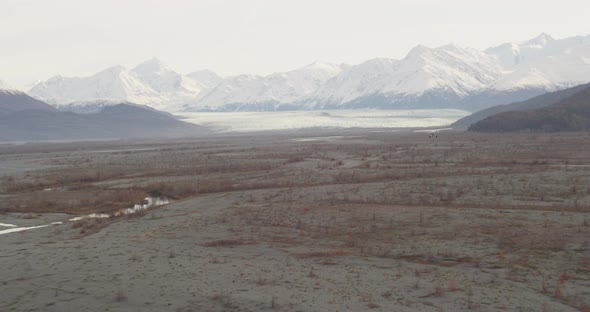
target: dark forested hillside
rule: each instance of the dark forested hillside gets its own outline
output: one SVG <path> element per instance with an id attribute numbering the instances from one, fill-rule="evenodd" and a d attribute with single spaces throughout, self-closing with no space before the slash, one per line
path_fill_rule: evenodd
<path id="1" fill-rule="evenodd" d="M 577 131 L 590 130 L 590 86 L 586 86 L 584 89 L 552 105 L 538 109 L 519 111 L 512 111 L 499 113 L 486 118 L 468 127 L 470 131 L 487 132 L 533 131 L 540 132 Z"/>
<path id="2" fill-rule="evenodd" d="M 474 113 L 459 120 L 452 124 L 453 127 L 468 127 L 473 124 L 488 117 L 499 113 L 513 111 L 520 111 L 537 109 L 549 106 L 557 103 L 589 87 L 590 87 L 590 83 L 581 85 L 566 89 L 543 94 L 525 101 L 502 105 L 494 106 Z"/>

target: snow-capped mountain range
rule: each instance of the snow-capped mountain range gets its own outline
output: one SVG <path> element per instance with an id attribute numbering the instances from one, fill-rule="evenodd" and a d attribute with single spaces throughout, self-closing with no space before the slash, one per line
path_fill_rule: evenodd
<path id="1" fill-rule="evenodd" d="M 277 73 L 266 76 L 241 75 L 225 79 L 198 101 L 196 106 L 188 109 L 207 110 L 276 110 L 287 105 L 298 102 L 304 97 L 312 94 L 330 79 L 337 75 L 346 66 L 316 62 L 295 70 L 283 73 Z"/>
<path id="2" fill-rule="evenodd" d="M 348 68 L 322 86 L 304 101 L 309 108 L 318 106 L 327 108 L 350 107 L 387 107 L 390 103 L 410 107 L 418 105 L 425 106 L 415 102 L 419 97 L 424 96 L 429 92 L 437 92 L 439 98 L 449 97 L 453 100 L 458 100 L 480 90 L 493 83 L 501 77 L 500 66 L 498 60 L 474 49 L 462 48 L 456 45 L 448 45 L 434 49 L 423 46 L 416 46 L 403 60 L 385 59 L 374 59 Z"/>
<path id="3" fill-rule="evenodd" d="M 68 77 L 56 76 L 46 81 L 38 83 L 30 89 L 28 93 L 51 104 L 60 106 L 67 105 L 79 106 L 129 102 L 148 105 L 158 109 L 167 110 L 179 110 L 187 102 L 198 98 L 208 91 L 211 87 L 212 82 L 218 83 L 217 79 L 222 80 L 217 75 L 211 74 L 203 77 L 203 81 L 180 74 L 166 67 L 157 59 L 151 59 L 130 70 L 121 66 L 111 67 L 89 77 Z"/>
<path id="4" fill-rule="evenodd" d="M 156 59 L 149 60 L 130 70 L 120 66 L 111 67 L 89 77 L 65 77 L 57 76 L 33 86 L 28 92 L 32 96 L 63 107 L 78 107 L 86 105 L 107 105 L 111 103 L 130 102 L 147 105 L 167 111 L 189 110 L 194 111 L 237 111 L 360 108 L 396 109 L 405 108 L 461 108 L 471 110 L 522 100 L 547 92 L 565 88 L 590 81 L 590 35 L 556 40 L 546 34 L 524 42 L 508 43 L 481 51 L 452 44 L 436 48 L 429 48 L 421 45 L 413 48 L 404 59 L 377 58 L 352 66 L 317 62 L 291 71 L 264 76 L 244 75 L 222 78 L 210 71 L 203 70 L 184 75 L 171 70 Z"/>

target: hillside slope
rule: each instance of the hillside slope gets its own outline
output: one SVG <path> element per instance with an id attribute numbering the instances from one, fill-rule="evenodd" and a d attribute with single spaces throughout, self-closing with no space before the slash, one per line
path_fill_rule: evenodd
<path id="1" fill-rule="evenodd" d="M 103 108 L 100 112 L 92 114 L 78 114 L 70 112 L 64 112 L 53 110 L 41 110 L 31 109 L 17 111 L 0 116 L 0 141 L 29 141 L 62 140 L 107 139 L 124 138 L 141 138 L 195 136 L 202 135 L 209 132 L 206 128 L 196 125 L 183 122 L 178 120 L 169 114 L 131 104 L 119 104 Z"/>
<path id="2" fill-rule="evenodd" d="M 16 112 L 18 111 L 29 110 L 56 111 L 56 109 L 50 105 L 39 100 L 33 98 L 24 93 L 19 91 L 9 90 L 0 90 L 0 116 Z"/>
<path id="3" fill-rule="evenodd" d="M 464 127 L 468 127 L 473 124 L 490 116 L 503 112 L 529 110 L 546 107 L 557 103 L 589 87 L 590 87 L 590 84 L 585 84 L 570 88 L 548 93 L 535 97 L 525 101 L 502 105 L 494 106 L 474 113 L 459 120 L 451 125 L 453 128 Z"/>
<path id="4" fill-rule="evenodd" d="M 524 131 L 544 132 L 577 131 L 590 130 L 590 86 L 586 85 L 582 90 L 552 105 L 536 109 L 529 110 L 511 111 L 499 113 L 486 118 L 470 126 L 468 130 L 479 132 L 501 132 Z"/>

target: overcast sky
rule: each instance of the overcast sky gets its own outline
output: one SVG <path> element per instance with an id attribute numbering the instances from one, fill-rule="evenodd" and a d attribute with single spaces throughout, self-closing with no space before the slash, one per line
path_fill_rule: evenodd
<path id="1" fill-rule="evenodd" d="M 157 57 L 177 71 L 186 73 L 199 69 L 211 69 L 223 75 L 246 73 L 262 74 L 293 69 L 318 60 L 330 62 L 355 64 L 374 57 L 402 58 L 415 45 L 422 44 L 432 47 L 454 42 L 460 45 L 482 49 L 510 41 L 522 41 L 546 32 L 556 38 L 590 34 L 590 0 L 545 1 L 541 0 L 357 0 L 185 0 L 0 0 L 0 79 L 18 87 L 59 74 L 67 76 L 87 75 L 116 64 L 132 67 L 148 58 Z"/>

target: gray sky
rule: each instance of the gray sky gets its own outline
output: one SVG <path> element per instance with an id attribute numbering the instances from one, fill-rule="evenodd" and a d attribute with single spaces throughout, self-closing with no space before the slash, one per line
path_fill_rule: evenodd
<path id="1" fill-rule="evenodd" d="M 66 76 L 87 75 L 116 64 L 132 67 L 148 58 L 157 57 L 177 71 L 185 73 L 199 69 L 211 69 L 223 75 L 246 73 L 262 74 L 293 69 L 317 60 L 353 64 L 375 57 L 402 58 L 414 45 L 421 44 L 433 47 L 452 42 L 480 49 L 510 41 L 521 41 L 545 32 L 556 38 L 590 34 L 590 1 L 586 0 L 497 0 L 493 1 L 473 0 L 289 0 L 94 0 L 0 0 L 0 79 L 18 87 L 59 73 Z"/>

